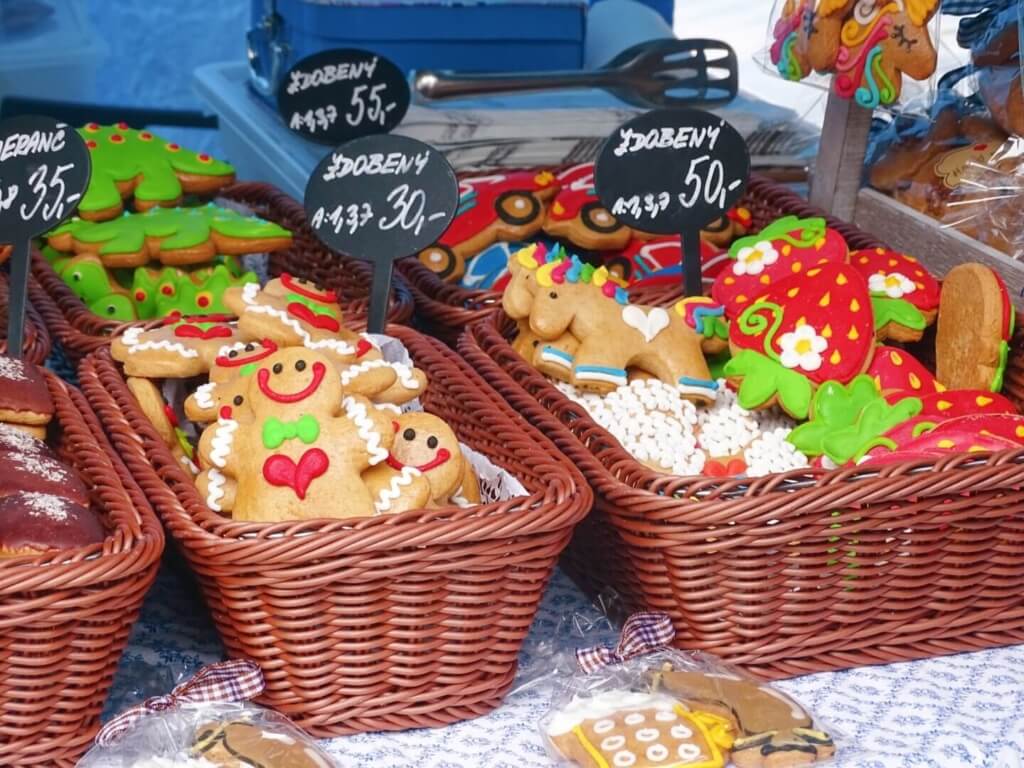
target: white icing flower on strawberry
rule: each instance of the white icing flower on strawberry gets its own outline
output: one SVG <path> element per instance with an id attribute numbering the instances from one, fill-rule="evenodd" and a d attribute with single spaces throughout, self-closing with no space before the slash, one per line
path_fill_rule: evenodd
<path id="1" fill-rule="evenodd" d="M 804 324 L 793 331 L 782 335 L 779 339 L 779 345 L 781 350 L 780 361 L 783 366 L 790 369 L 797 368 L 810 372 L 818 370 L 822 364 L 821 354 L 826 350 L 828 343 L 825 338 L 817 334 L 814 328 L 808 324 Z"/>
<path id="2" fill-rule="evenodd" d="M 879 272 L 869 276 L 869 290 L 874 294 L 884 294 L 890 298 L 897 299 L 914 291 L 916 287 L 913 281 L 902 274 L 897 272 L 887 274 Z"/>
<path id="3" fill-rule="evenodd" d="M 733 266 L 733 272 L 737 275 L 758 275 L 769 265 L 773 264 L 778 260 L 779 254 L 769 241 L 761 241 L 750 247 L 741 248 L 738 252 L 736 260 Z"/>

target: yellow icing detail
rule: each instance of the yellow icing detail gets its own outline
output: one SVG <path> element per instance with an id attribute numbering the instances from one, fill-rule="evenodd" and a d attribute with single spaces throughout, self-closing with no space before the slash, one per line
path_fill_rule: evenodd
<path id="1" fill-rule="evenodd" d="M 938 440 L 937 446 L 940 448 L 947 449 L 953 448 L 955 445 L 954 441 L 949 439 Z"/>
<path id="2" fill-rule="evenodd" d="M 521 266 L 528 269 L 535 270 L 538 265 L 534 255 L 537 248 L 537 244 L 532 244 L 523 248 L 516 252 L 516 258 Z"/>
<path id="3" fill-rule="evenodd" d="M 799 273 L 802 268 L 801 262 L 797 261 L 792 264 L 791 269 L 792 273 Z"/>
<path id="4" fill-rule="evenodd" d="M 741 294 L 736 297 L 736 301 L 741 304 L 745 304 L 748 300 L 746 296 L 742 294 Z"/>
<path id="5" fill-rule="evenodd" d="M 819 301 L 819 307 L 827 307 L 830 303 L 831 297 L 830 292 L 826 292 Z"/>
<path id="6" fill-rule="evenodd" d="M 723 768 L 726 762 L 722 750 L 730 750 L 734 742 L 731 722 L 727 719 L 711 713 L 700 711 L 689 711 L 677 704 L 673 709 L 679 719 L 688 724 L 701 736 L 709 752 L 709 759 L 698 763 L 686 763 L 686 768 Z M 598 768 L 610 768 L 601 751 L 587 737 L 581 725 L 573 728 L 572 733 Z M 673 762 L 669 768 L 681 768 L 684 763 Z"/>
<path id="7" fill-rule="evenodd" d="M 979 407 L 984 407 L 992 403 L 993 399 L 986 396 L 980 395 L 976 397 L 976 402 Z"/>
<path id="8" fill-rule="evenodd" d="M 826 325 L 822 330 L 821 335 L 827 339 L 831 338 L 833 333 L 830 324 L 826 324 Z"/>
<path id="9" fill-rule="evenodd" d="M 836 283 L 840 286 L 846 285 L 848 282 L 848 280 L 844 274 L 840 273 L 837 277 Z"/>
<path id="10" fill-rule="evenodd" d="M 840 363 L 842 359 L 839 351 L 835 350 L 832 354 L 829 359 L 831 364 L 836 365 Z"/>
<path id="11" fill-rule="evenodd" d="M 918 376 L 911 372 L 908 378 L 912 389 L 916 390 L 921 388 L 922 384 Z"/>
<path id="12" fill-rule="evenodd" d="M 877 389 L 881 390 L 881 384 L 880 377 L 876 375 L 874 378 L 874 382 Z"/>
<path id="13" fill-rule="evenodd" d="M 987 450 L 986 448 L 979 446 L 972 446 L 968 448 L 968 452 L 983 452 Z"/>
<path id="14" fill-rule="evenodd" d="M 597 287 L 601 287 L 608 281 L 610 274 L 606 267 L 602 266 L 593 273 L 592 280 L 592 284 Z"/>
<path id="15" fill-rule="evenodd" d="M 811 341 L 807 339 L 799 339 L 794 346 L 795 352 L 800 355 L 805 355 L 813 351 L 813 349 Z"/>
<path id="16" fill-rule="evenodd" d="M 799 291 L 799 287 L 793 287 L 787 291 L 788 298 L 794 298 L 798 295 Z"/>
<path id="17" fill-rule="evenodd" d="M 767 300 L 768 296 L 767 294 L 762 294 L 762 295 L 758 297 L 755 299 L 755 303 L 757 303 L 762 302 Z"/>
<path id="18" fill-rule="evenodd" d="M 859 260 L 860 264 L 866 264 L 869 262 L 869 258 L 865 256 L 861 256 Z"/>
<path id="19" fill-rule="evenodd" d="M 1015 430 L 1015 435 L 1020 438 L 1024 438 L 1024 426 L 1017 426 Z"/>
<path id="20" fill-rule="evenodd" d="M 851 300 L 850 307 L 850 312 L 858 312 L 860 309 L 860 305 L 856 298 Z"/>
<path id="21" fill-rule="evenodd" d="M 807 275 L 809 277 L 816 277 L 822 271 L 818 268 L 808 270 Z"/>
<path id="22" fill-rule="evenodd" d="M 885 249 L 881 247 L 876 247 L 875 251 L 877 255 L 882 255 L 885 253 Z"/>
<path id="23" fill-rule="evenodd" d="M 894 267 L 898 266 L 898 262 L 899 263 L 897 259 L 892 259 L 892 258 L 888 260 L 888 264 L 890 267 Z"/>
<path id="24" fill-rule="evenodd" d="M 902 357 L 899 352 L 893 350 L 890 354 L 891 363 L 896 366 L 901 366 L 904 361 Z"/>
<path id="25" fill-rule="evenodd" d="M 947 387 L 944 385 L 936 381 L 935 386 L 937 392 L 943 392 L 947 391 Z"/>
<path id="26" fill-rule="evenodd" d="M 555 179 L 554 175 L 549 171 L 543 171 L 534 177 L 535 184 L 542 187 L 550 185 Z"/>
<path id="27" fill-rule="evenodd" d="M 536 271 L 536 278 L 538 285 L 546 288 L 551 287 L 554 285 L 551 275 L 552 272 L 561 262 L 551 262 L 539 267 Z"/>
<path id="28" fill-rule="evenodd" d="M 851 326 L 850 330 L 847 337 L 849 340 L 854 341 L 859 338 L 859 333 L 856 328 Z"/>
<path id="29" fill-rule="evenodd" d="M 599 768 L 609 768 L 609 764 L 605 760 L 601 753 L 587 738 L 581 726 L 575 726 L 572 731 L 578 740 L 580 744 Z"/>
<path id="30" fill-rule="evenodd" d="M 556 201 L 552 206 L 552 212 L 557 215 L 562 215 L 565 211 L 564 206 L 560 203 Z"/>
<path id="31" fill-rule="evenodd" d="M 766 285 L 770 284 L 771 280 L 769 276 L 767 274 L 763 274 L 759 279 L 759 283 Z"/>
<path id="32" fill-rule="evenodd" d="M 821 250 L 826 244 L 827 240 L 824 236 L 815 242 L 814 246 L 817 250 Z"/>
<path id="33" fill-rule="evenodd" d="M 991 437 L 996 437 L 993 433 L 988 430 L 981 430 L 980 434 L 983 435 Z"/>
<path id="34" fill-rule="evenodd" d="M 787 244 L 781 247 L 781 252 L 783 256 L 789 256 L 792 251 L 792 247 Z"/>
<path id="35" fill-rule="evenodd" d="M 802 316 L 797 319 L 795 326 L 797 328 L 801 327 L 806 324 L 806 320 L 805 316 Z"/>
<path id="36" fill-rule="evenodd" d="M 904 259 L 910 262 L 916 263 L 917 261 L 916 257 L 911 256 L 907 254 L 904 254 Z M 918 274 L 922 274 L 919 271 Z"/>
<path id="37" fill-rule="evenodd" d="M 944 411 L 949 409 L 953 406 L 951 402 L 942 400 L 937 402 L 937 409 L 940 411 Z"/>
<path id="38" fill-rule="evenodd" d="M 729 276 L 728 276 L 723 281 L 725 285 L 732 285 L 735 283 L 735 279 L 733 277 Z"/>
<path id="39" fill-rule="evenodd" d="M 925 286 L 920 282 L 915 282 L 915 287 L 919 290 L 924 290 Z"/>

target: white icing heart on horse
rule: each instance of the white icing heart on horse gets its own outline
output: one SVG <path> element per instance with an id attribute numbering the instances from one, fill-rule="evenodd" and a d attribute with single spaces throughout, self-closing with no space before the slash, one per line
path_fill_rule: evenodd
<path id="1" fill-rule="evenodd" d="M 653 308 L 646 312 L 638 306 L 629 305 L 623 308 L 622 318 L 626 325 L 640 332 L 648 343 L 653 339 L 663 330 L 669 326 L 670 316 L 664 308 Z"/>

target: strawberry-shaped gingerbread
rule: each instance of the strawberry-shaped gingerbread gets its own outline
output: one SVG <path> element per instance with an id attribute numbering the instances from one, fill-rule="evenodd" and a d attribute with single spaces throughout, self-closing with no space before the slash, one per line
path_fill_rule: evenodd
<path id="1" fill-rule="evenodd" d="M 181 203 L 185 194 L 211 195 L 234 181 L 234 168 L 204 153 L 196 153 L 145 130 L 137 131 L 122 122 L 109 127 L 91 123 L 78 130 L 90 151 L 91 171 L 89 185 L 78 207 L 80 217 L 92 220 L 105 220 L 117 217 L 124 209 L 124 199 L 134 198 L 134 210 L 144 211 L 155 206 L 175 206 Z"/>
<path id="2" fill-rule="evenodd" d="M 950 390 L 922 396 L 922 416 L 938 417 L 944 420 L 953 416 L 961 416 L 975 414 L 987 415 L 1000 414 L 1014 414 L 1019 411 L 1010 400 L 1000 394 L 984 390 Z M 895 395 L 887 395 L 887 399 L 891 399 Z"/>
<path id="3" fill-rule="evenodd" d="M 456 436 L 449 426 L 439 417 L 423 412 L 409 412 L 393 418 L 394 441 L 386 461 L 363 472 L 363 478 L 374 499 L 375 511 L 379 514 L 400 512 L 427 507 L 443 506 L 449 503 L 480 503 L 479 487 L 471 466 L 463 456 Z"/>
<path id="4" fill-rule="evenodd" d="M 210 316 L 170 317 L 161 327 L 149 330 L 138 327 L 129 328 L 112 342 L 111 351 L 112 357 L 123 364 L 127 375 L 151 378 L 186 378 L 207 372 L 222 348 L 240 339 L 238 328 L 226 315 L 208 315 Z"/>
<path id="5" fill-rule="evenodd" d="M 715 301 L 725 306 L 727 316 L 731 319 L 736 317 L 753 301 L 780 280 L 805 273 L 813 268 L 828 263 L 844 263 L 849 252 L 845 241 L 839 233 L 828 227 L 822 218 L 800 219 L 794 216 L 788 216 L 776 221 L 758 233 L 735 241 L 729 249 L 731 264 L 727 263 L 716 278 L 711 294 Z"/>
<path id="6" fill-rule="evenodd" d="M 741 407 L 750 410 L 764 408 L 777 403 L 794 418 L 807 419 L 814 389 L 826 381 L 849 382 L 868 367 L 874 351 L 874 328 L 867 283 L 859 273 L 847 265 L 827 263 L 779 281 L 754 301 L 730 325 L 730 346 L 734 357 L 725 366 L 726 377 L 739 387 L 738 397 Z"/>
<path id="7" fill-rule="evenodd" d="M 888 339 L 906 343 L 920 340 L 925 328 L 934 322 L 939 306 L 940 287 L 934 277 L 911 256 L 882 248 L 853 251 L 849 257 L 849 263 L 867 279 L 872 301 L 877 336 L 880 341 Z"/>
<path id="8" fill-rule="evenodd" d="M 866 373 L 873 378 L 878 389 L 884 394 L 895 393 L 903 393 L 908 395 L 923 396 L 945 391 L 945 387 L 937 381 L 930 371 L 907 351 L 888 346 L 878 346 Z"/>
<path id="9" fill-rule="evenodd" d="M 391 415 L 378 410 L 366 399 L 355 396 L 342 397 L 341 380 L 329 358 L 302 347 L 283 349 L 263 359 L 249 378 L 241 409 L 248 411 L 244 419 L 229 406 L 224 409 L 217 423 L 204 430 L 198 449 L 204 471 L 196 483 L 214 510 L 230 511 L 235 520 L 270 522 L 296 519 L 360 517 L 374 514 L 374 501 L 360 476 L 367 468 L 386 460 L 394 437 Z"/>
<path id="10" fill-rule="evenodd" d="M 947 455 L 962 453 L 997 452 L 1017 449 L 1021 447 L 1019 442 L 992 435 L 971 432 L 938 434 L 933 430 L 925 433 L 892 451 L 889 446 L 881 446 L 870 451 L 859 464 L 866 465 L 880 465 L 937 459 Z"/>

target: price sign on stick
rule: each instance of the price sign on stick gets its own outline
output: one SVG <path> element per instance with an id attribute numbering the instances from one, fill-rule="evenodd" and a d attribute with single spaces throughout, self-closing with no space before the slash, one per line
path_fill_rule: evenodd
<path id="1" fill-rule="evenodd" d="M 277 96 L 278 110 L 290 129 L 317 142 L 333 145 L 365 135 L 390 132 L 404 117 L 410 101 L 410 89 L 404 73 L 389 60 L 371 52 L 355 49 L 335 49 L 321 52 L 303 59 L 291 68 L 280 85 Z"/>
<path id="2" fill-rule="evenodd" d="M 305 207 L 310 226 L 319 239 L 331 249 L 374 264 L 368 330 L 379 333 L 383 330 L 388 304 L 393 261 L 416 253 L 439 239 L 454 218 L 459 198 L 458 184 L 453 170 L 441 153 L 427 144 L 403 136 L 377 135 L 356 139 L 340 146 L 325 157 L 314 170 L 305 190 Z"/>
<path id="3" fill-rule="evenodd" d="M 721 216 L 739 200 L 746 186 L 750 165 L 749 152 L 741 135 L 729 124 L 713 114 L 697 110 L 680 108 L 652 111 L 627 122 L 608 138 L 598 157 L 595 174 L 596 190 L 603 204 L 612 215 L 629 226 L 641 231 L 664 235 L 677 234 L 681 235 L 686 295 L 694 296 L 702 293 L 700 246 L 700 230 Z"/>
<path id="4" fill-rule="evenodd" d="M 8 335 L 8 352 L 19 359 L 22 354 L 31 239 L 57 226 L 74 212 L 87 186 L 90 173 L 90 156 L 85 143 L 73 128 L 43 116 L 18 116 L 0 122 L 0 242 L 12 245 Z"/>

